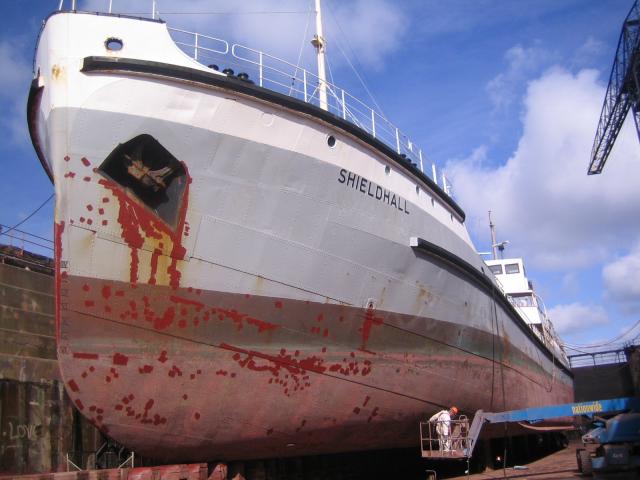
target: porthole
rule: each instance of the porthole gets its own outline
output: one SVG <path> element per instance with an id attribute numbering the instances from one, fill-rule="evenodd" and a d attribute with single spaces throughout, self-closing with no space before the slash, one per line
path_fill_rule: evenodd
<path id="1" fill-rule="evenodd" d="M 327 138 L 327 145 L 331 148 L 335 147 L 336 143 L 336 139 L 333 135 L 329 135 Z"/>
<path id="2" fill-rule="evenodd" d="M 123 41 L 120 39 L 113 37 L 109 37 L 105 42 L 105 46 L 107 50 L 112 51 L 118 51 L 122 50 L 123 46 Z"/>
<path id="3" fill-rule="evenodd" d="M 385 172 L 388 176 L 390 174 L 391 170 L 390 166 L 387 165 L 385 168 Z"/>

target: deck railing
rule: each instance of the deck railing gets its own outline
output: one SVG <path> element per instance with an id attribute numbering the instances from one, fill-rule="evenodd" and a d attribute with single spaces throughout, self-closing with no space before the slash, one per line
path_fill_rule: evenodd
<path id="1" fill-rule="evenodd" d="M 237 44 L 230 45 L 226 40 L 194 32 L 168 27 L 175 43 L 187 54 L 204 65 L 221 70 L 230 69 L 234 70 L 234 74 L 245 73 L 249 75 L 249 79 L 261 86 L 315 105 L 320 105 L 319 92 L 320 80 L 317 75 L 299 66 L 260 51 Z M 392 149 L 431 178 L 446 194 L 451 195 L 451 185 L 443 171 L 439 172 L 434 162 L 425 170 L 426 159 L 421 149 L 416 145 L 381 113 L 336 85 L 326 81 L 328 102 L 328 111 L 350 122 L 382 142 Z M 66 7 L 75 12 L 77 5 L 76 0 L 59 0 L 58 11 Z M 151 0 L 150 16 L 155 20 L 159 16 L 156 0 Z M 105 8 L 109 15 L 114 13 L 113 0 L 105 0 Z"/>
<path id="2" fill-rule="evenodd" d="M 260 86 L 301 100 L 305 102 L 320 106 L 319 92 L 320 80 L 317 75 L 299 66 L 261 51 L 238 44 L 230 44 L 223 39 L 175 28 L 167 28 L 176 44 L 187 54 L 202 64 L 216 70 L 227 71 L 229 75 L 247 74 L 250 81 Z M 451 185 L 443 172 L 439 172 L 435 164 L 425 172 L 426 159 L 421 149 L 416 145 L 381 113 L 333 83 L 325 82 L 327 89 L 328 111 L 355 125 L 385 144 L 433 179 L 450 196 Z"/>

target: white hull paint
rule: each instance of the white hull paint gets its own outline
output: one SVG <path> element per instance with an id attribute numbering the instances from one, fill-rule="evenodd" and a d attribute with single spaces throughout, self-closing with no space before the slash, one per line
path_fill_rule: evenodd
<path id="1" fill-rule="evenodd" d="M 494 282 L 472 245 L 461 216 L 426 183 L 397 161 L 329 121 L 226 88 L 149 74 L 112 71 L 81 73 L 85 57 L 117 57 L 105 49 L 106 38 L 123 39 L 124 47 L 118 56 L 211 72 L 179 51 L 161 23 L 96 15 L 60 13 L 49 18 L 41 35 L 36 59 L 37 85 L 43 87 L 31 131 L 55 180 L 59 359 L 69 393 L 82 411 L 100 427 L 132 449 L 174 461 L 290 455 L 411 445 L 406 435 L 427 412 L 454 403 L 470 414 L 477 409 L 518 408 L 573 400 L 572 377 L 509 309 L 456 265 L 410 247 L 410 237 L 418 237 L 442 249 Z M 139 135 L 151 135 L 187 168 L 188 185 L 176 230 L 143 222 L 150 210 L 99 171 L 111 151 Z M 310 387 L 295 392 L 266 386 L 276 371 L 295 369 Z M 197 387 L 186 385 L 186 371 L 207 370 L 210 379 Z M 205 323 L 204 311 L 223 323 Z M 137 414 L 122 415 L 135 402 Z M 335 147 L 328 146 L 328 136 L 336 137 Z M 340 432 L 350 432 L 339 446 Z M 161 412 L 150 422 L 153 407 Z M 251 411 L 258 395 L 260 407 Z"/>

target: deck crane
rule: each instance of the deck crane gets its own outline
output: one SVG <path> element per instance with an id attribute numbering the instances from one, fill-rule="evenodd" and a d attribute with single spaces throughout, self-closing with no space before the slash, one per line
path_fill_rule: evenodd
<path id="1" fill-rule="evenodd" d="M 639 0 L 635 1 L 623 24 L 615 57 L 592 149 L 591 158 L 588 171 L 589 175 L 601 173 L 604 166 L 630 108 L 632 109 L 637 131 L 640 139 L 640 9 Z"/>

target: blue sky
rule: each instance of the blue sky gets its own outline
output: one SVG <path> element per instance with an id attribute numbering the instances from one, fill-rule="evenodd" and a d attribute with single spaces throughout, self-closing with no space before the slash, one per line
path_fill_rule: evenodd
<path id="1" fill-rule="evenodd" d="M 630 117 L 602 175 L 586 177 L 588 159 L 623 19 L 632 5 L 632 0 L 324 0 L 324 16 L 330 66 L 335 82 L 371 104 L 348 64 L 354 65 L 385 114 L 416 142 L 452 178 L 454 195 L 468 215 L 468 228 L 479 251 L 490 250 L 487 211 L 492 209 L 500 240 L 510 240 L 507 255 L 524 256 L 529 275 L 546 304 L 563 339 L 572 344 L 601 343 L 619 335 L 640 318 L 640 147 Z M 20 221 L 54 191 L 29 142 L 24 113 L 36 38 L 42 19 L 58 6 L 58 0 L 17 0 L 3 3 L 3 27 L 0 33 L 0 102 L 2 106 L 0 152 L 2 160 L 0 223 L 10 225 Z M 305 66 L 314 62 L 307 27 L 310 0 L 248 0 L 241 2 L 186 0 L 178 2 L 158 0 L 159 12 L 170 24 L 227 39 L 276 54 L 295 63 L 301 50 Z M 52 202 L 23 226 L 25 230 L 51 238 Z M 152 0 L 113 0 L 114 11 L 149 12 Z M 108 0 L 77 0 L 81 9 L 106 9 Z M 214 12 L 212 16 L 188 15 L 184 12 Z M 264 14 L 272 10 L 295 13 Z"/>

